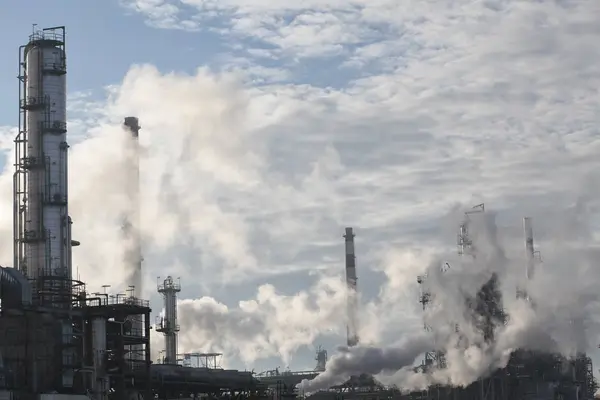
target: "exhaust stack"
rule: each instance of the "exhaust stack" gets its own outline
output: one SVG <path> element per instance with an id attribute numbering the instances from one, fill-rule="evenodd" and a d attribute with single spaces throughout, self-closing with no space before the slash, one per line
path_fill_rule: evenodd
<path id="1" fill-rule="evenodd" d="M 357 315 L 358 301 L 356 263 L 353 228 L 351 227 L 347 227 L 343 236 L 345 239 L 345 263 L 347 290 L 347 345 L 350 347 L 357 345 L 359 341 L 358 330 L 358 317 Z"/>

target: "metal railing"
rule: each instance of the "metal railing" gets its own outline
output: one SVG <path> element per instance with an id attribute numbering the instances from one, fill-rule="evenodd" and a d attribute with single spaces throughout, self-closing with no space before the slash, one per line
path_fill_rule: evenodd
<path id="1" fill-rule="evenodd" d="M 145 337 L 144 333 L 144 329 L 134 328 L 124 328 L 123 332 L 123 336 L 126 337 L 141 338 Z"/>
<path id="2" fill-rule="evenodd" d="M 174 281 L 171 277 L 167 277 L 163 283 L 157 285 L 157 291 L 161 293 L 164 292 L 169 291 L 173 291 L 177 292 L 181 291 L 181 287 L 180 283 Z"/>
<path id="3" fill-rule="evenodd" d="M 149 300 L 145 300 L 133 297 L 128 297 L 124 295 L 117 295 L 113 296 L 108 296 L 108 300 L 107 305 L 130 305 L 140 307 L 149 307 Z"/>
<path id="4" fill-rule="evenodd" d="M 27 97 L 20 100 L 20 107 L 23 109 L 28 109 L 46 106 L 47 102 L 47 96 L 27 96 Z"/>
<path id="5" fill-rule="evenodd" d="M 43 130 L 50 132 L 54 132 L 63 133 L 67 131 L 67 123 L 63 121 L 42 121 L 44 122 L 40 122 L 40 128 Z"/>
<path id="6" fill-rule="evenodd" d="M 58 33 L 55 31 L 44 31 L 40 30 L 35 32 L 29 36 L 29 41 L 32 42 L 46 40 L 48 40 L 60 42 L 64 42 L 64 34 L 60 33 Z"/>

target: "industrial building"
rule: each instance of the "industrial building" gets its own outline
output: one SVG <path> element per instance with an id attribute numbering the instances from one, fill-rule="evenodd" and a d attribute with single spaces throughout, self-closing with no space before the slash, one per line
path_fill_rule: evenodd
<path id="1" fill-rule="evenodd" d="M 176 355 L 177 341 L 176 293 L 180 290 L 169 276 L 159 288 L 165 299 L 166 317 L 156 328 L 166 336 L 167 356 L 162 364 L 153 364 L 150 357 L 150 307 L 148 301 L 138 298 L 141 292 L 142 260 L 139 232 L 139 168 L 137 158 L 137 140 L 140 128 L 138 118 L 125 117 L 124 133 L 131 136 L 131 173 L 128 196 L 133 207 L 123 218 L 123 237 L 129 244 L 124 263 L 131 272 L 128 293 L 88 293 L 84 282 L 72 278 L 72 249 L 81 244 L 71 236 L 73 222 L 69 214 L 66 84 L 67 68 L 65 27 L 54 27 L 34 31 L 19 52 L 19 123 L 15 146 L 14 201 L 14 266 L 0 268 L 0 398 L 19 400 L 50 399 L 90 399 L 99 400 L 197 398 L 201 395 L 217 397 L 225 395 L 241 399 L 266 397 L 266 387 L 249 372 L 223 369 L 213 366 L 194 367 L 181 365 Z"/>

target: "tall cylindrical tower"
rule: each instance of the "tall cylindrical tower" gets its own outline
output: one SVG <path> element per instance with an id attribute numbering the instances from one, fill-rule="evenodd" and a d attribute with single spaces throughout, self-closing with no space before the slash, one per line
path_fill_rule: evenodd
<path id="1" fill-rule="evenodd" d="M 56 311 L 57 320 L 61 326 L 57 332 L 61 357 L 57 362 L 60 366 L 61 384 L 64 389 L 72 387 L 77 362 L 73 339 L 75 334 L 71 317 L 67 310 L 72 307 L 73 293 L 71 250 L 78 242 L 71 240 L 71 220 L 68 214 L 68 152 L 66 118 L 66 55 L 64 26 L 33 31 L 26 45 L 19 47 L 19 131 L 15 141 L 14 210 L 14 266 L 27 276 L 32 284 L 34 302 L 39 306 Z"/>
<path id="2" fill-rule="evenodd" d="M 350 347 L 357 345 L 359 340 L 358 331 L 358 318 L 357 314 L 358 302 L 356 265 L 356 259 L 354 245 L 354 239 L 353 228 L 347 227 L 343 236 L 345 239 L 345 263 L 347 290 L 347 345 Z"/>
<path id="3" fill-rule="evenodd" d="M 142 256 L 141 249 L 139 183 L 139 132 L 141 128 L 139 124 L 139 118 L 130 116 L 124 119 L 123 127 L 127 134 L 125 141 L 125 163 L 124 167 L 125 181 L 124 191 L 127 195 L 128 203 L 123 220 L 122 232 L 124 241 L 126 244 L 124 258 L 125 268 L 128 274 L 128 286 L 133 288 L 132 296 L 142 297 Z M 129 357 L 133 360 L 144 360 L 143 345 L 132 345 L 129 349 Z M 143 320 L 141 315 L 130 317 L 134 331 L 143 332 Z"/>
<path id="4" fill-rule="evenodd" d="M 155 331 L 165 334 L 165 358 L 164 363 L 171 364 L 175 364 L 177 361 L 177 334 L 179 330 L 179 326 L 177 323 L 177 293 L 181 291 L 181 287 L 179 283 L 175 283 L 170 275 L 162 282 L 164 283 L 158 285 L 158 292 L 162 294 L 164 299 L 165 314 L 164 318 L 161 318 Z"/>
<path id="5" fill-rule="evenodd" d="M 56 27 L 34 32 L 30 37 L 28 44 L 20 48 L 20 105 L 19 131 L 16 141 L 16 158 L 14 215 L 15 266 L 33 281 L 34 295 L 40 304 L 50 307 L 69 307 L 71 299 L 71 261 L 70 220 L 68 214 L 68 172 L 67 163 L 68 145 L 66 139 L 66 70 L 65 27 Z"/>
<path id="6" fill-rule="evenodd" d="M 140 225 L 139 166 L 139 134 L 140 128 L 138 118 L 134 117 L 126 117 L 123 125 L 129 136 L 126 141 L 126 159 L 125 172 L 127 177 L 125 190 L 127 194 L 129 203 L 126 213 L 124 217 L 123 230 L 124 239 L 128 244 L 125 255 L 125 262 L 127 270 L 129 274 L 129 285 L 134 286 L 138 297 L 142 296 L 142 280 L 141 276 L 142 264 Z"/>
<path id="7" fill-rule="evenodd" d="M 533 278 L 535 263 L 534 240 L 533 235 L 532 222 L 530 217 L 523 217 L 523 223 L 525 239 L 526 258 L 527 262 L 526 269 L 526 279 L 529 280 Z"/>

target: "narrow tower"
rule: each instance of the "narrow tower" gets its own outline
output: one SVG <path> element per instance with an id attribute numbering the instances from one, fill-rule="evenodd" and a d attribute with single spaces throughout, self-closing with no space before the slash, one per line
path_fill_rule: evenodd
<path id="1" fill-rule="evenodd" d="M 485 206 L 483 203 L 473 207 L 469 210 L 464 213 L 464 219 L 459 228 L 459 232 L 457 236 L 458 252 L 459 255 L 468 255 L 475 258 L 475 251 L 469 229 L 470 222 L 470 216 L 474 214 L 485 213 Z"/>
<path id="2" fill-rule="evenodd" d="M 61 369 L 63 387 L 73 386 L 74 353 L 72 348 L 73 330 L 69 314 L 73 299 L 71 249 L 79 243 L 71 240 L 71 222 L 68 212 L 68 153 L 66 115 L 66 56 L 64 27 L 54 27 L 35 31 L 30 35 L 28 44 L 20 47 L 19 72 L 19 130 L 15 142 L 14 207 L 14 267 L 21 271 L 32 283 L 34 303 L 41 307 L 60 312 L 56 314 L 62 322 Z"/>
<path id="3" fill-rule="evenodd" d="M 328 352 L 320 346 L 317 348 L 315 360 L 317 361 L 316 367 L 315 367 L 314 371 L 321 372 L 325 371 L 328 358 Z"/>
<path id="4" fill-rule="evenodd" d="M 344 238 L 345 238 L 345 252 L 346 256 L 345 261 L 347 292 L 347 345 L 350 347 L 357 345 L 359 340 L 358 333 L 358 317 L 357 315 L 358 301 L 356 263 L 353 228 L 346 226 Z"/>
<path id="5" fill-rule="evenodd" d="M 134 287 L 136 296 L 140 297 L 142 293 L 142 280 L 141 276 L 142 266 L 142 261 L 140 227 L 139 166 L 139 130 L 141 129 L 138 118 L 134 117 L 126 117 L 123 125 L 129 136 L 126 141 L 126 164 L 125 168 L 127 176 L 125 189 L 129 202 L 123 224 L 122 231 L 125 240 L 128 244 L 125 255 L 125 261 L 126 267 L 130 275 L 128 284 Z"/>
<path id="6" fill-rule="evenodd" d="M 177 322 L 177 293 L 181 291 L 181 287 L 179 283 L 175 283 L 170 275 L 157 288 L 158 292 L 163 295 L 164 300 L 165 316 L 160 318 L 156 331 L 164 334 L 165 338 L 165 364 L 176 364 L 177 360 L 177 336 L 179 329 Z"/>
<path id="7" fill-rule="evenodd" d="M 474 297 L 467 298 L 467 307 L 470 311 L 474 326 L 480 331 L 484 340 L 490 342 L 494 340 L 496 327 L 504 323 L 506 317 L 502 308 L 502 302 L 501 293 L 498 288 L 499 284 L 499 279 L 496 272 L 492 272 L 487 282 L 480 287 Z M 476 260 L 478 249 L 474 244 L 471 236 L 470 227 L 472 222 L 471 217 L 476 214 L 481 214 L 484 219 L 480 221 L 484 224 L 480 226 L 480 231 L 476 232 L 477 235 L 490 234 L 489 229 L 490 215 L 486 214 L 485 206 L 482 202 L 464 213 L 465 217 L 459 229 L 458 240 L 459 254 L 463 256 L 469 256 L 470 259 Z"/>
<path id="8" fill-rule="evenodd" d="M 140 128 L 138 118 L 130 116 L 124 119 L 123 127 L 128 136 L 124 138 L 125 148 L 125 163 L 124 167 L 125 177 L 125 184 L 124 191 L 127 195 L 128 202 L 123 220 L 122 231 L 124 243 L 126 243 L 124 257 L 125 268 L 129 275 L 127 283 L 131 289 L 131 298 L 142 297 L 142 261 L 140 227 L 139 173 L 139 132 Z M 131 345 L 129 349 L 129 360 L 142 360 L 144 356 L 143 345 Z M 142 332 L 144 323 L 141 315 L 130 317 L 132 328 L 135 332 Z"/>
<path id="9" fill-rule="evenodd" d="M 524 217 L 523 220 L 524 233 L 525 237 L 526 261 L 526 280 L 530 280 L 533 278 L 535 262 L 535 257 L 534 244 L 532 224 L 531 218 L 527 217 Z"/>
<path id="10" fill-rule="evenodd" d="M 525 242 L 526 261 L 525 272 L 525 279 L 519 283 L 519 287 L 517 289 L 517 297 L 521 298 L 533 303 L 528 292 L 529 281 L 533 279 L 535 272 L 536 264 L 541 261 L 541 258 L 539 252 L 535 251 L 533 234 L 532 221 L 531 217 L 523 217 L 523 226 Z"/>
<path id="11" fill-rule="evenodd" d="M 433 367 L 442 368 L 446 368 L 446 361 L 444 352 L 436 348 L 426 352 L 424 361 L 421 367 L 423 371 L 426 371 Z M 417 277 L 417 281 L 420 287 L 420 293 L 419 302 L 421 303 L 424 313 L 426 313 L 433 299 L 432 294 L 427 286 L 426 281 L 428 277 L 426 273 Z M 430 332 L 432 327 L 427 322 L 427 315 L 424 314 L 424 330 Z M 445 268 L 441 270 L 445 273 Z M 436 345 L 435 341 L 433 345 Z"/>

